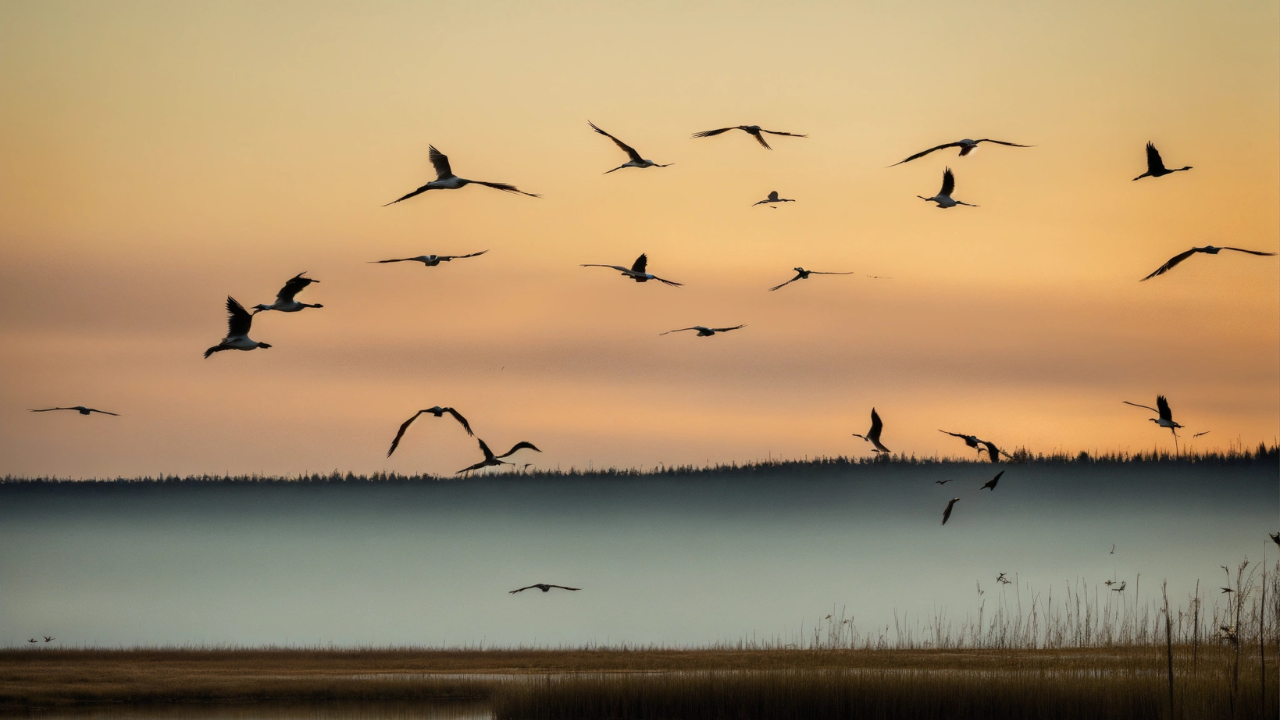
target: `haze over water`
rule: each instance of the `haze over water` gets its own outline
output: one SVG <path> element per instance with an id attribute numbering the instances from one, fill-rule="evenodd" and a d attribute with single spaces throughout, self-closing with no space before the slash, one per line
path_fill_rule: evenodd
<path id="1" fill-rule="evenodd" d="M 1130 605 L 1140 582 L 1145 603 L 1168 578 L 1172 602 L 1184 604 L 1197 579 L 1211 604 L 1225 564 L 1276 556 L 1269 538 L 1280 510 L 1273 463 L 1251 466 L 894 466 L 779 471 L 748 476 L 676 476 L 657 478 L 478 478 L 460 483 L 0 485 L 0 645 L 22 645 L 30 636 L 55 635 L 62 646 L 159 644 L 520 645 L 640 644 L 699 645 L 748 639 L 793 641 L 818 618 L 843 607 L 865 633 L 894 623 L 894 611 L 911 627 L 941 611 L 958 625 L 986 599 L 988 619 L 1001 597 L 1028 606 L 1034 589 L 1042 602 L 1082 577 L 1106 601 L 1105 579 L 1127 580 Z M 538 581 L 577 586 L 581 592 L 506 592 Z M 948 525 L 938 525 L 947 499 L 962 496 Z M 999 469 L 1007 470 L 995 492 L 976 490 Z M 1021 581 L 1004 589 L 994 581 L 1000 571 Z M 941 488 L 933 480 L 956 478 Z"/>

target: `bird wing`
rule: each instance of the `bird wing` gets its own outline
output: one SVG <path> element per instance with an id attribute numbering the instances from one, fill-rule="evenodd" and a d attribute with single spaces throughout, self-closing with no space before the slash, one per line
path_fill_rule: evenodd
<path id="1" fill-rule="evenodd" d="M 1152 408 L 1152 407 L 1135 403 L 1128 401 L 1121 401 L 1125 404 L 1128 404 L 1132 406 L 1138 407 L 1149 410 L 1153 412 L 1160 412 L 1156 408 Z"/>
<path id="2" fill-rule="evenodd" d="M 881 433 L 883 426 L 881 419 L 875 409 L 873 407 L 871 414 L 872 423 L 871 428 L 867 435 L 869 439 L 878 439 Z"/>
<path id="3" fill-rule="evenodd" d="M 460 474 L 472 471 L 477 470 L 490 465 L 489 461 L 482 461 L 455 472 L 455 474 Z"/>
<path id="4" fill-rule="evenodd" d="M 713 130 L 697 132 L 692 135 L 693 138 L 702 138 L 715 136 L 736 128 L 734 127 L 727 127 Z"/>
<path id="5" fill-rule="evenodd" d="M 1148 142 L 1146 146 L 1146 153 L 1149 172 L 1165 171 L 1165 167 L 1158 151 L 1152 143 Z"/>
<path id="6" fill-rule="evenodd" d="M 762 132 L 754 132 L 748 131 L 758 142 L 760 144 L 766 149 L 772 149 L 771 147 L 763 137 Z"/>
<path id="7" fill-rule="evenodd" d="M 630 157 L 631 160 L 638 162 L 644 161 L 636 150 L 609 133 L 596 126 L 590 121 L 588 121 L 590 126 L 596 132 L 609 138 Z"/>
<path id="8" fill-rule="evenodd" d="M 239 336 L 247 336 L 250 330 L 252 321 L 252 317 L 233 297 L 228 296 L 226 304 L 226 308 L 229 314 L 228 323 L 229 330 L 228 337 Z"/>
<path id="9" fill-rule="evenodd" d="M 808 271 L 812 274 L 824 274 L 843 275 L 856 274 L 853 272 L 841 272 L 819 271 Z"/>
<path id="10" fill-rule="evenodd" d="M 761 133 L 767 133 L 776 135 L 785 136 L 806 138 L 809 136 L 805 134 L 797 134 L 786 132 L 761 129 Z"/>
<path id="11" fill-rule="evenodd" d="M 1140 281 L 1145 281 L 1159 275 L 1166 273 L 1174 267 L 1197 252 L 1197 248 L 1192 248 L 1169 259 L 1166 263 Z"/>
<path id="12" fill-rule="evenodd" d="M 509 594 L 514 594 L 530 589 L 537 587 L 536 585 L 529 586 L 523 587 L 515 590 L 509 591 Z"/>
<path id="13" fill-rule="evenodd" d="M 477 438 L 480 450 L 484 453 L 486 461 L 490 461 L 496 459 L 494 455 L 490 449 L 485 442 L 481 439 Z"/>
<path id="14" fill-rule="evenodd" d="M 939 194 L 942 196 L 950 196 L 954 189 L 955 183 L 954 175 L 953 174 L 949 167 L 944 170 L 944 174 L 942 186 Z"/>
<path id="15" fill-rule="evenodd" d="M 1230 250 L 1260 256 L 1275 256 L 1277 253 L 1270 252 L 1256 251 L 1233 247 L 1224 247 L 1221 249 Z"/>
<path id="16" fill-rule="evenodd" d="M 1024 148 L 1035 147 L 1030 145 L 1024 145 L 987 138 L 976 140 L 975 144 L 979 143 L 986 142 L 1007 146 Z"/>
<path id="17" fill-rule="evenodd" d="M 526 441 L 522 441 L 514 445 L 510 450 L 503 454 L 495 457 L 498 459 L 504 458 L 512 455 L 519 450 L 524 449 L 531 449 L 538 452 L 542 452 L 541 450 L 531 443 Z"/>
<path id="18" fill-rule="evenodd" d="M 1003 469 L 990 481 L 983 487 L 990 486 L 993 490 L 1004 473 Z"/>
<path id="19" fill-rule="evenodd" d="M 989 441 L 978 441 L 987 446 L 987 451 L 992 462 L 994 463 L 999 462 L 1000 450 L 995 444 Z"/>
<path id="20" fill-rule="evenodd" d="M 624 273 L 630 274 L 633 271 L 628 268 L 621 266 L 601 264 L 581 264 L 582 267 L 601 267 L 614 269 Z"/>
<path id="21" fill-rule="evenodd" d="M 942 525 L 945 525 L 951 515 L 954 504 L 957 500 L 952 499 L 948 504 L 944 512 L 942 523 Z"/>
<path id="22" fill-rule="evenodd" d="M 668 280 L 653 275 L 653 279 L 658 280 L 658 281 L 671 286 L 679 287 L 683 285 L 682 283 Z"/>
<path id="23" fill-rule="evenodd" d="M 660 333 L 660 336 L 672 333 L 677 332 L 692 330 L 697 330 L 700 328 L 696 327 L 690 327 L 678 329 L 673 330 Z"/>
<path id="24" fill-rule="evenodd" d="M 642 253 L 635 261 L 630 271 L 637 273 L 645 273 L 647 265 L 647 254 Z"/>
<path id="25" fill-rule="evenodd" d="M 474 257 L 482 255 L 488 252 L 488 249 L 468 254 L 451 256 L 440 256 L 440 259 L 448 261 L 455 259 L 462 259 Z"/>
<path id="26" fill-rule="evenodd" d="M 443 410 L 451 415 L 462 425 L 469 436 L 475 436 L 467 420 L 455 410 L 450 407 L 448 407 Z"/>
<path id="27" fill-rule="evenodd" d="M 797 274 L 795 277 L 785 282 L 774 287 L 770 288 L 770 291 L 775 291 L 795 281 L 799 280 L 802 276 L 801 274 Z"/>
<path id="28" fill-rule="evenodd" d="M 753 207 L 762 204 L 766 204 L 771 202 L 773 201 L 769 199 L 765 199 L 752 204 Z"/>
<path id="29" fill-rule="evenodd" d="M 397 447 L 401 439 L 408 428 L 425 410 L 419 410 L 416 414 L 401 424 L 396 435 L 391 444 L 386 457 L 390 457 Z"/>
<path id="30" fill-rule="evenodd" d="M 118 414 L 113 412 L 103 411 L 96 409 L 90 408 L 89 411 L 91 413 L 95 412 L 101 414 L 109 415 L 114 416 L 119 416 Z"/>
<path id="31" fill-rule="evenodd" d="M 570 591 L 577 591 L 581 589 L 581 588 L 562 586 L 551 584 L 549 584 L 548 587 L 553 588 L 564 589 Z"/>
<path id="32" fill-rule="evenodd" d="M 511 193 L 520 194 L 531 197 L 540 198 L 541 196 L 537 194 L 528 193 L 520 190 L 513 185 L 503 183 L 479 181 L 471 180 L 472 183 L 500 190 Z"/>
<path id="33" fill-rule="evenodd" d="M 53 407 L 55 408 L 37 409 L 31 409 L 30 412 L 46 412 L 60 410 L 64 410 L 75 409 L 73 408 Z"/>
<path id="34" fill-rule="evenodd" d="M 741 325 L 730 327 L 716 328 L 712 328 L 713 332 L 717 332 L 718 333 L 723 332 L 727 332 L 733 330 L 740 329 L 746 326 L 745 324 L 739 324 Z"/>
<path id="35" fill-rule="evenodd" d="M 400 259 L 391 259 L 376 261 L 371 261 L 371 264 L 375 263 L 378 264 L 393 263 L 409 261 L 415 260 L 417 258 L 402 258 Z"/>
<path id="36" fill-rule="evenodd" d="M 1170 421 L 1172 421 L 1172 416 L 1170 407 L 1165 396 L 1159 395 L 1157 398 L 1157 406 L 1160 419 Z"/>
<path id="37" fill-rule="evenodd" d="M 430 189 L 429 185 L 423 185 L 417 189 L 383 206 L 385 207 L 409 199 Z"/>
<path id="38" fill-rule="evenodd" d="M 433 146 L 429 146 L 429 159 L 437 175 L 437 180 L 444 180 L 453 177 L 453 175 L 448 157 L 439 151 Z"/>
<path id="39" fill-rule="evenodd" d="M 278 293 L 276 297 L 279 302 L 286 303 L 292 302 L 297 293 L 312 283 L 318 281 L 308 278 L 301 277 L 305 273 L 300 273 L 289 280 L 286 283 Z"/>
<path id="40" fill-rule="evenodd" d="M 962 144 L 959 142 L 952 142 L 933 147 L 910 156 L 903 160 L 891 166 L 890 167 L 905 163 L 924 156 L 935 151 L 951 147 L 957 147 Z"/>

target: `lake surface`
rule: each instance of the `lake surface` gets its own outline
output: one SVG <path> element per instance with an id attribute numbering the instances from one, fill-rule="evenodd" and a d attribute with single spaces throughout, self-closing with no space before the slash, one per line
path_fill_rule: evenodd
<path id="1" fill-rule="evenodd" d="M 898 465 L 785 469 L 750 474 L 607 478 L 482 477 L 452 482 L 93 484 L 0 484 L 0 645 L 25 646 L 27 638 L 52 634 L 58 646 L 207 645 L 283 645 L 578 646 L 586 644 L 683 645 L 801 639 L 825 614 L 844 611 L 864 633 L 943 616 L 956 624 L 996 607 L 1088 585 L 1090 594 L 1107 578 L 1129 583 L 1123 598 L 1100 587 L 1101 600 L 1148 602 L 1167 578 L 1173 602 L 1184 605 L 1197 580 L 1215 593 L 1224 576 L 1219 566 L 1277 556 L 1268 534 L 1280 526 L 1280 482 L 1274 462 L 1250 465 Z M 539 581 L 581 587 L 580 592 L 507 592 Z M 1007 470 L 994 492 L 977 489 L 999 469 Z M 962 497 L 946 527 L 939 522 L 951 497 Z M 994 581 L 1001 571 L 1017 581 L 1004 587 Z"/>

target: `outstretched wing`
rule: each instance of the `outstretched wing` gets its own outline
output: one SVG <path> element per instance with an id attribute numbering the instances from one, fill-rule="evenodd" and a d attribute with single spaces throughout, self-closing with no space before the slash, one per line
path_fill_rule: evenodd
<path id="1" fill-rule="evenodd" d="M 942 187 L 940 191 L 940 196 L 950 196 L 954 190 L 955 182 L 954 175 L 948 166 L 944 172 Z"/>
<path id="2" fill-rule="evenodd" d="M 1165 169 L 1162 159 L 1158 151 L 1152 143 L 1148 142 L 1146 146 L 1146 151 L 1148 171 L 1152 173 L 1163 172 Z"/>
<path id="3" fill-rule="evenodd" d="M 987 138 L 983 138 L 975 142 L 975 144 L 979 143 L 988 142 L 1001 145 L 1015 147 L 1026 148 L 1035 146 L 1018 144 L 1014 143 Z"/>
<path id="4" fill-rule="evenodd" d="M 746 326 L 745 324 L 739 324 L 741 325 L 730 327 L 716 328 L 712 328 L 713 331 L 718 333 L 731 331 L 732 330 L 740 329 Z"/>
<path id="5" fill-rule="evenodd" d="M 448 157 L 439 151 L 433 146 L 429 146 L 429 159 L 437 175 L 437 180 L 444 180 L 453 177 Z"/>
<path id="6" fill-rule="evenodd" d="M 1146 281 L 1156 276 L 1164 274 L 1197 252 L 1198 251 L 1194 248 L 1177 255 L 1168 260 L 1166 263 L 1150 274 L 1140 281 Z"/>
<path id="7" fill-rule="evenodd" d="M 38 409 L 34 409 L 28 410 L 31 412 L 46 412 L 60 410 L 66 410 L 74 408 L 53 407 L 55 408 Z"/>
<path id="8" fill-rule="evenodd" d="M 995 444 L 989 441 L 979 441 L 986 446 L 990 461 L 998 464 L 1001 451 Z"/>
<path id="9" fill-rule="evenodd" d="M 89 412 L 92 413 L 96 412 L 96 413 L 114 416 L 118 416 L 118 414 L 113 412 L 103 411 L 91 408 L 90 407 Z"/>
<path id="10" fill-rule="evenodd" d="M 277 295 L 277 300 L 283 303 L 289 303 L 293 301 L 297 293 L 312 283 L 320 281 L 302 277 L 305 271 L 289 279 Z"/>
<path id="11" fill-rule="evenodd" d="M 536 585 L 529 586 L 523 587 L 515 590 L 509 591 L 509 594 L 514 594 L 530 589 L 537 587 Z"/>
<path id="12" fill-rule="evenodd" d="M 670 286 L 681 287 L 682 283 L 668 280 L 653 275 L 653 279 Z"/>
<path id="13" fill-rule="evenodd" d="M 1160 419 L 1170 421 L 1172 421 L 1172 416 L 1170 407 L 1165 396 L 1159 395 L 1157 398 L 1157 406 Z"/>
<path id="14" fill-rule="evenodd" d="M 451 407 L 448 407 L 443 409 L 462 425 L 469 436 L 475 436 L 467 420 Z"/>
<path id="15" fill-rule="evenodd" d="M 501 455 L 496 456 L 497 459 L 505 458 L 512 455 L 516 452 L 522 449 L 531 449 L 538 452 L 542 452 L 541 450 L 531 443 L 526 441 L 520 441 L 507 452 Z"/>
<path id="16" fill-rule="evenodd" d="M 423 185 L 417 189 L 383 206 L 385 207 L 409 199 L 430 189 L 430 185 Z"/>
<path id="17" fill-rule="evenodd" d="M 397 433 L 391 444 L 387 454 L 387 458 L 391 456 L 397 448 L 400 441 L 407 429 L 425 410 L 419 410 L 414 416 L 403 422 L 399 428 Z"/>
<path id="18" fill-rule="evenodd" d="M 647 264 L 647 254 L 642 253 L 634 262 L 631 271 L 633 272 L 642 274 L 646 272 Z"/>
<path id="19" fill-rule="evenodd" d="M 702 138 L 714 136 L 721 134 L 733 129 L 737 127 L 727 127 L 713 130 L 697 132 L 692 135 L 693 138 Z"/>
<path id="20" fill-rule="evenodd" d="M 229 314 L 228 320 L 229 336 L 247 336 L 250 330 L 252 321 L 252 317 L 233 297 L 228 296 L 226 304 L 226 308 Z"/>
<path id="21" fill-rule="evenodd" d="M 577 591 L 581 588 L 562 586 L 551 584 L 549 584 L 548 587 L 553 588 L 564 589 L 570 591 Z"/>
<path id="22" fill-rule="evenodd" d="M 415 260 L 417 258 L 403 258 L 399 259 L 391 259 L 376 261 L 370 261 L 370 264 L 378 264 L 393 263 L 409 261 Z"/>
<path id="23" fill-rule="evenodd" d="M 692 330 L 697 330 L 700 328 L 696 327 L 690 327 L 668 331 L 661 333 L 660 332 L 660 336 L 677 332 Z"/>
<path id="24" fill-rule="evenodd" d="M 1156 408 L 1152 408 L 1152 407 L 1135 403 L 1128 401 L 1121 401 L 1125 404 L 1141 408 L 1146 409 L 1153 412 L 1159 412 Z"/>
<path id="25" fill-rule="evenodd" d="M 762 131 L 751 132 L 753 131 L 746 131 L 750 134 L 766 149 L 772 150 L 771 147 L 763 137 Z"/>
<path id="26" fill-rule="evenodd" d="M 446 261 L 450 261 L 454 259 L 462 259 L 474 257 L 482 255 L 488 252 L 488 249 L 464 255 L 444 256 L 440 256 L 440 259 Z"/>
<path id="27" fill-rule="evenodd" d="M 853 272 L 841 272 L 819 271 L 810 271 L 810 274 L 824 274 L 843 275 L 856 274 Z"/>
<path id="28" fill-rule="evenodd" d="M 636 150 L 609 133 L 596 126 L 590 121 L 588 121 L 591 128 L 596 132 L 609 138 L 621 149 L 629 156 L 632 161 L 641 162 L 643 159 Z"/>
<path id="29" fill-rule="evenodd" d="M 795 277 L 783 283 L 773 287 L 768 290 L 775 291 L 795 281 L 799 280 L 802 276 L 801 274 L 797 274 Z"/>
<path id="30" fill-rule="evenodd" d="M 935 151 L 953 147 L 957 147 L 962 144 L 959 142 L 952 142 L 933 147 L 910 156 L 901 161 L 890 166 L 891 167 L 909 162 L 929 154 Z"/>
<path id="31" fill-rule="evenodd" d="M 1278 253 L 1248 250 L 1234 247 L 1224 247 L 1221 249 L 1235 251 L 1260 256 L 1274 256 Z"/>
<path id="32" fill-rule="evenodd" d="M 485 442 L 481 439 L 477 438 L 480 450 L 482 451 L 485 457 L 486 461 L 490 461 L 496 459 L 494 455 L 490 449 Z"/>
<path id="33" fill-rule="evenodd" d="M 513 185 L 502 183 L 479 181 L 471 181 L 473 183 L 515 194 L 519 194 L 540 199 L 541 195 L 525 192 L 520 190 Z"/>
<path id="34" fill-rule="evenodd" d="M 780 131 L 774 131 L 762 129 L 761 130 L 762 133 L 767 133 L 776 135 L 785 136 L 806 138 L 809 136 L 805 134 L 798 134 Z"/>
<path id="35" fill-rule="evenodd" d="M 871 417 L 872 423 L 870 431 L 868 433 L 868 438 L 874 438 L 878 439 L 881 433 L 883 426 L 882 420 L 874 408 L 871 410 Z"/>
<path id="36" fill-rule="evenodd" d="M 582 264 L 579 266 L 586 267 L 601 267 L 613 269 L 617 270 L 624 273 L 628 273 L 632 272 L 630 269 L 622 266 L 599 264 Z"/>

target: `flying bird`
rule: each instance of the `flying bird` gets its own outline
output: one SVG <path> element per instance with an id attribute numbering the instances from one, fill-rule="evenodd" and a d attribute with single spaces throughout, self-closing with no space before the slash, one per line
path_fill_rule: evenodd
<path id="1" fill-rule="evenodd" d="M 1011 584 L 1011 581 L 1006 578 L 1006 573 L 1002 572 L 998 574 L 997 581 L 1003 584 Z"/>
<path id="2" fill-rule="evenodd" d="M 208 349 L 203 353 L 206 359 L 216 352 L 227 350 L 242 350 L 247 351 L 259 348 L 268 349 L 273 347 L 269 344 L 252 340 L 248 336 L 252 322 L 252 317 L 232 296 L 227 297 L 226 308 L 229 314 L 228 323 L 228 335 L 217 345 Z"/>
<path id="3" fill-rule="evenodd" d="M 976 140 L 966 139 L 940 145 L 912 155 L 890 167 L 906 163 L 929 154 L 935 151 L 958 146 L 960 150 L 958 156 L 963 157 L 976 150 L 980 143 L 988 142 L 1000 145 L 1023 148 L 1034 147 L 1029 145 L 1024 145 L 986 138 Z"/>
<path id="4" fill-rule="evenodd" d="M 1209 434 L 1211 431 L 1202 431 L 1204 432 L 1197 433 L 1192 435 L 1192 439 L 1205 435 Z"/>
<path id="5" fill-rule="evenodd" d="M 954 479 L 947 479 L 945 480 L 938 480 L 934 481 L 935 483 L 940 485 L 944 485 L 947 483 L 952 481 Z"/>
<path id="6" fill-rule="evenodd" d="M 544 584 L 540 583 L 509 591 L 509 594 L 514 594 L 522 592 L 529 589 L 538 589 L 545 593 L 553 588 L 562 589 L 569 591 L 577 591 L 581 588 L 563 586 L 551 584 Z"/>
<path id="7" fill-rule="evenodd" d="M 1234 590 L 1228 587 L 1222 587 L 1221 589 L 1221 593 L 1219 594 L 1229 594 L 1234 592 Z"/>
<path id="8" fill-rule="evenodd" d="M 1110 589 L 1114 592 L 1123 592 L 1126 587 L 1126 581 L 1121 581 L 1117 587 L 1113 587 Z"/>
<path id="9" fill-rule="evenodd" d="M 512 463 L 503 462 L 502 458 L 510 456 L 519 450 L 524 449 L 531 449 L 538 452 L 542 451 L 535 446 L 527 441 L 522 441 L 513 446 L 509 451 L 501 455 L 495 456 L 483 440 L 478 438 L 479 447 L 485 456 L 483 460 L 473 465 L 458 471 L 454 474 L 460 474 L 490 466 L 495 466 Z"/>
<path id="10" fill-rule="evenodd" d="M 1003 469 L 992 479 L 983 485 L 980 489 L 987 489 L 993 491 L 1004 472 Z"/>
<path id="11" fill-rule="evenodd" d="M 437 175 L 437 179 L 428 183 L 388 204 L 395 204 L 416 196 L 429 190 L 444 189 L 459 189 L 469 184 L 477 184 L 511 193 L 521 194 L 531 197 L 540 197 L 540 195 L 533 194 L 522 191 L 510 184 L 472 180 L 458 177 L 454 175 L 451 169 L 448 157 L 432 146 L 429 146 L 429 159 Z"/>
<path id="12" fill-rule="evenodd" d="M 998 463 L 999 459 L 1002 454 L 1006 457 L 1012 457 L 997 447 L 992 441 L 982 440 L 981 443 L 986 446 L 986 451 L 992 463 Z M 981 454 L 981 450 L 978 452 Z"/>
<path id="13" fill-rule="evenodd" d="M 853 436 L 861 438 L 870 443 L 874 446 L 873 452 L 879 452 L 890 453 L 891 451 L 881 443 L 880 437 L 883 428 L 883 424 L 874 407 L 871 412 L 872 425 L 868 432 L 864 435 L 854 433 Z"/>
<path id="14" fill-rule="evenodd" d="M 275 302 L 269 305 L 265 304 L 256 304 L 254 311 L 255 316 L 258 312 L 272 310 L 284 312 L 297 312 L 305 308 L 323 308 L 322 304 L 309 304 L 295 301 L 296 294 L 313 283 L 318 283 L 318 280 L 303 277 L 305 271 L 290 279 L 277 294 Z"/>
<path id="15" fill-rule="evenodd" d="M 1257 256 L 1275 256 L 1277 253 L 1251 250 L 1227 246 L 1219 247 L 1210 245 L 1202 247 L 1194 247 L 1173 257 L 1163 265 L 1140 281 L 1145 281 L 1165 273 L 1196 253 L 1215 255 L 1224 250 L 1228 250 L 1245 253 Z"/>
<path id="16" fill-rule="evenodd" d="M 67 410 L 76 411 L 80 414 L 86 416 L 96 412 L 105 415 L 118 416 L 117 413 L 100 410 L 83 406 L 74 406 L 72 407 L 57 407 L 42 409 L 31 409 L 30 412 L 47 412 L 61 410 Z"/>
<path id="17" fill-rule="evenodd" d="M 595 264 L 582 264 L 581 267 L 601 267 L 610 268 L 618 271 L 623 275 L 641 283 L 651 280 L 655 280 L 671 286 L 681 287 L 682 283 L 667 280 L 646 272 L 647 262 L 647 254 L 642 254 L 636 260 L 630 268 L 615 265 Z"/>
<path id="18" fill-rule="evenodd" d="M 952 498 L 944 511 L 942 522 L 941 524 L 945 525 L 949 519 L 951 515 L 954 504 L 961 498 L 956 498 Z"/>
<path id="19" fill-rule="evenodd" d="M 1176 172 L 1190 170 L 1193 166 L 1185 166 L 1181 168 L 1173 169 L 1167 169 L 1164 165 L 1161 157 L 1158 151 L 1152 143 L 1148 142 L 1146 146 L 1147 171 L 1132 180 L 1135 181 L 1144 177 L 1159 177 Z"/>
<path id="20" fill-rule="evenodd" d="M 1161 427 L 1170 429 L 1173 434 L 1176 446 L 1177 440 L 1176 430 L 1184 428 L 1172 419 L 1171 409 L 1164 395 L 1157 395 L 1157 408 L 1138 404 L 1127 401 L 1121 401 L 1125 404 L 1150 410 L 1158 413 L 1158 418 L 1149 418 L 1149 420 Z"/>
<path id="21" fill-rule="evenodd" d="M 955 200 L 951 196 L 955 186 L 955 179 L 953 174 L 949 167 L 945 169 L 941 190 L 937 195 L 933 197 L 916 196 L 927 201 L 935 202 L 938 207 L 944 209 L 960 205 L 975 207 L 979 206 Z"/>
<path id="22" fill-rule="evenodd" d="M 38 640 L 34 638 L 31 638 L 27 641 L 30 643 L 37 643 L 38 641 Z"/>
<path id="23" fill-rule="evenodd" d="M 702 138 L 714 136 L 736 129 L 744 131 L 752 136 L 766 149 L 772 149 L 763 137 L 762 133 L 784 136 L 807 138 L 808 136 L 804 134 L 799 134 L 777 131 L 766 130 L 756 125 L 748 126 L 735 126 L 694 133 L 692 138 Z"/>
<path id="24" fill-rule="evenodd" d="M 791 279 L 770 289 L 770 291 L 775 291 L 795 281 L 808 279 L 810 275 L 815 274 L 848 275 L 854 272 L 840 272 L 814 271 L 806 270 L 801 267 L 792 268 L 797 272 L 797 275 Z"/>
<path id="25" fill-rule="evenodd" d="M 629 167 L 641 168 L 656 167 L 667 167 L 674 163 L 664 164 L 660 164 L 648 159 L 642 158 L 636 150 L 609 133 L 603 130 L 590 121 L 588 121 L 591 128 L 596 132 L 609 138 L 630 157 L 630 161 L 603 174 L 608 174 L 621 169 Z"/>
<path id="26" fill-rule="evenodd" d="M 763 204 L 767 204 L 791 202 L 795 202 L 794 199 L 779 198 L 779 194 L 776 190 L 770 192 L 766 199 L 753 203 L 752 207 Z"/>
<path id="27" fill-rule="evenodd" d="M 461 255 L 445 255 L 441 256 L 433 255 L 422 255 L 413 257 L 373 261 L 369 264 L 381 264 L 414 261 L 423 263 L 425 267 L 433 267 L 437 266 L 442 262 L 449 262 L 455 259 L 461 259 L 475 257 L 488 253 L 488 249 L 482 251 Z"/>
<path id="28" fill-rule="evenodd" d="M 702 326 L 696 326 L 668 331 L 659 334 L 660 336 L 672 333 L 693 330 L 697 330 L 697 337 L 709 337 L 719 333 L 740 329 L 746 326 L 745 323 L 737 326 L 717 328 L 710 328 Z"/>
<path id="29" fill-rule="evenodd" d="M 1116 547 L 1114 543 L 1112 546 L 1109 554 L 1110 554 L 1114 555 Z"/>
<path id="30" fill-rule="evenodd" d="M 394 453 L 402 437 L 410 425 L 422 414 L 429 413 L 439 418 L 448 412 L 457 422 L 461 424 L 469 436 L 475 436 L 467 420 L 451 407 L 435 406 L 431 408 L 420 410 L 413 416 L 402 423 L 388 450 L 387 457 Z"/>
<path id="31" fill-rule="evenodd" d="M 1108 581 L 1104 581 L 1104 584 L 1109 587 L 1116 583 L 1112 580 L 1106 580 Z"/>
<path id="32" fill-rule="evenodd" d="M 980 445 L 985 442 L 975 436 L 961 433 L 956 433 L 948 431 L 939 430 L 939 432 L 958 438 L 962 439 L 968 447 L 976 449 L 980 453 L 983 451 Z"/>
<path id="33" fill-rule="evenodd" d="M 51 636 L 43 636 L 46 643 L 54 641 L 57 638 L 55 638 Z"/>

